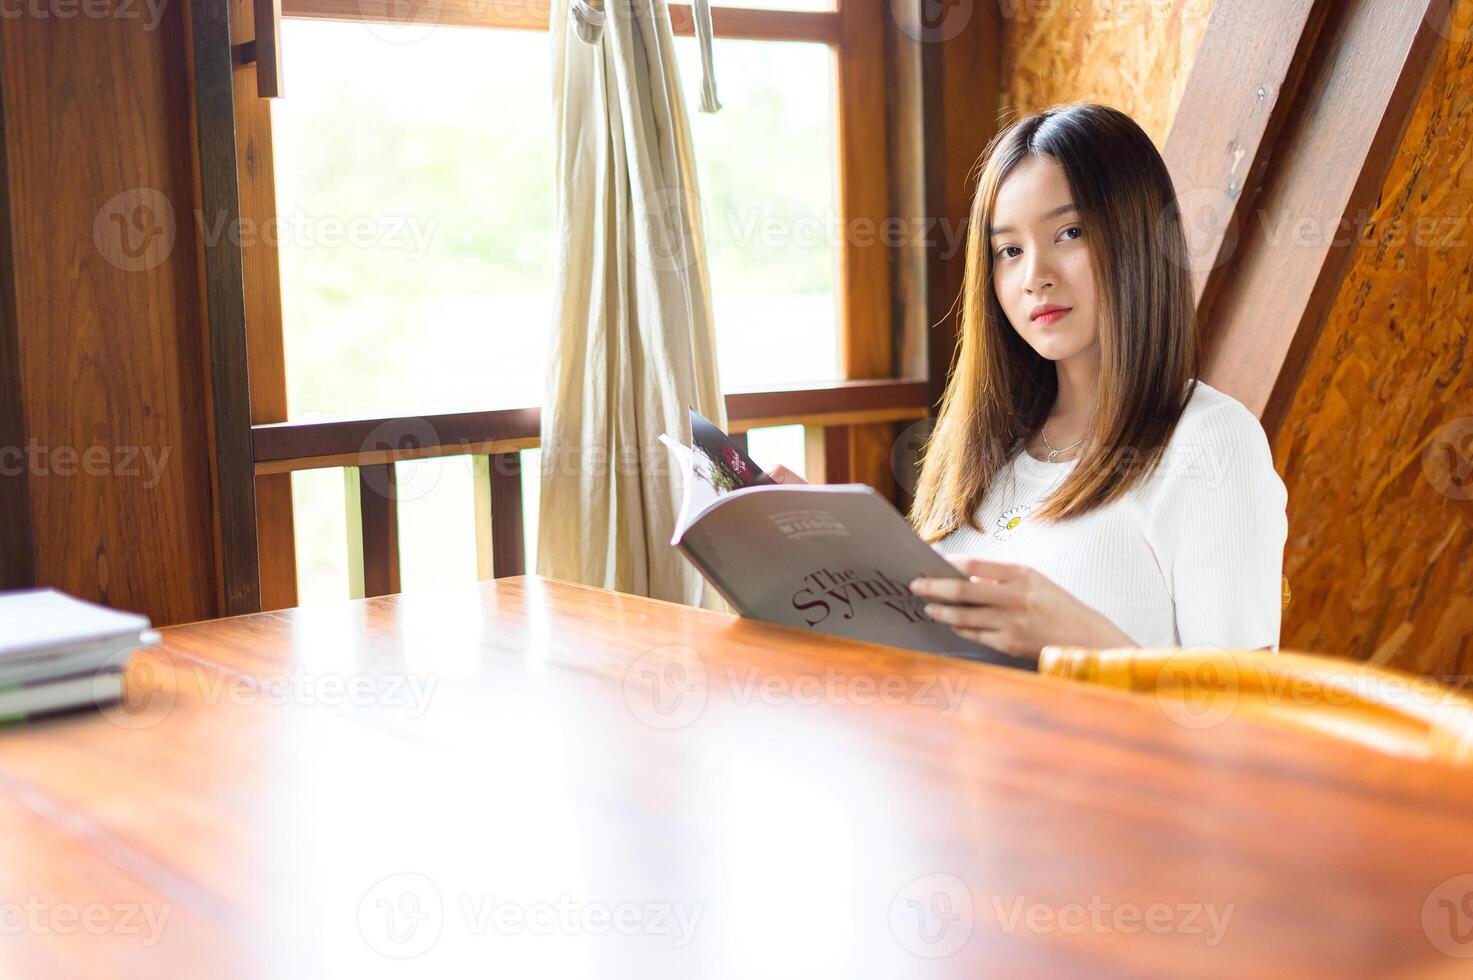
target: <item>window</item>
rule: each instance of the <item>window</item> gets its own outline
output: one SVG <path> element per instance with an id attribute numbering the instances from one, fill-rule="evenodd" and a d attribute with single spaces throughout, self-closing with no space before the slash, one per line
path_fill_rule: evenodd
<path id="1" fill-rule="evenodd" d="M 540 404 L 552 314 L 554 167 L 549 40 L 541 33 L 472 28 L 396 26 L 288 19 L 282 28 L 289 97 L 273 103 L 288 399 L 292 418 L 326 415 L 393 416 Z M 837 286 L 841 228 L 835 161 L 837 144 L 832 51 L 820 43 L 718 40 L 715 53 L 723 110 L 711 115 L 692 112 L 723 384 L 730 391 L 840 378 Z M 694 103 L 700 68 L 694 38 L 678 38 L 677 51 L 686 91 Z"/>
<path id="2" fill-rule="evenodd" d="M 535 3 L 507 14 L 494 5 L 440 6 L 441 24 L 370 23 L 374 3 L 284 0 L 282 34 L 287 98 L 270 102 L 288 418 L 406 416 L 540 405 L 551 321 L 555 241 L 551 52 Z M 883 99 L 865 75 L 881 63 L 884 5 L 848 0 L 842 12 L 829 0 L 756 0 L 715 10 L 715 62 L 723 110 L 713 116 L 695 112 L 700 68 L 687 5 L 671 4 L 677 52 L 695 143 L 723 386 L 728 392 L 834 382 L 853 369 L 845 345 L 889 334 L 887 261 L 878 247 L 857 263 L 852 224 L 858 216 L 880 217 L 887 206 L 884 179 L 844 180 L 844 162 L 862 149 L 867 173 L 885 165 Z M 470 547 L 474 471 L 466 458 L 398 462 L 401 584 L 405 589 L 475 574 Z M 262 549 L 296 547 L 299 600 L 347 594 L 343 461 L 292 474 L 295 541 L 263 538 Z M 804 469 L 803 427 L 788 425 L 751 430 L 751 451 L 760 462 Z M 524 451 L 527 560 L 535 543 L 536 450 Z M 441 525 L 450 512 L 464 518 L 463 536 Z"/>
<path id="3" fill-rule="evenodd" d="M 418 28 L 287 19 L 282 26 L 288 97 L 273 103 L 278 210 L 285 230 L 280 243 L 288 404 L 293 418 L 327 415 L 393 416 L 539 404 L 551 315 L 553 263 L 553 146 L 548 107 L 551 73 L 545 34 L 441 27 L 421 37 Z"/>
<path id="4" fill-rule="evenodd" d="M 691 113 L 723 387 L 730 391 L 840 378 L 837 290 L 840 223 L 835 160 L 837 145 L 834 106 L 832 53 L 824 44 L 717 40 L 713 51 L 722 110 L 714 114 Z M 698 92 L 700 68 L 695 38 L 678 38 L 676 47 L 686 92 Z"/>

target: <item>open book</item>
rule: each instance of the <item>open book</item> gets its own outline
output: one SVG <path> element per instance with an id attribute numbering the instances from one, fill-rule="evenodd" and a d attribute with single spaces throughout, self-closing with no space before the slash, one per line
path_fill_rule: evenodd
<path id="1" fill-rule="evenodd" d="M 910 593 L 908 583 L 918 576 L 960 578 L 962 574 L 919 537 L 901 514 L 873 488 L 863 485 L 779 485 L 757 467 L 728 435 L 691 409 L 692 446 L 688 448 L 666 434 L 659 437 L 680 461 L 685 472 L 685 490 L 672 542 L 741 615 L 778 624 L 855 639 L 1021 667 L 1028 664 L 966 639 L 924 615 L 925 600 Z"/>

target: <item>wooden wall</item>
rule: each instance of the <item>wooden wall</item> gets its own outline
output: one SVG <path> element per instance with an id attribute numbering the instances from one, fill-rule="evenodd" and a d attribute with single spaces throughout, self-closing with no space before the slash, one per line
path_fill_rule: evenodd
<path id="1" fill-rule="evenodd" d="M 1276 465 L 1288 485 L 1290 533 L 1284 566 L 1294 592 L 1281 640 L 1283 647 L 1346 655 L 1459 681 L 1473 666 L 1473 358 L 1468 357 L 1468 327 L 1473 321 L 1473 86 L 1473 0 L 1459 0 L 1439 62 L 1425 88 L 1371 222 L 1275 444 Z M 1131 113 L 1163 147 L 1212 8 L 1212 0 L 1135 3 L 1124 0 L 1088 0 L 1081 4 L 1015 4 L 1017 13 L 1004 19 L 1004 110 L 1027 111 L 1077 99 L 1106 102 Z"/>
<path id="2" fill-rule="evenodd" d="M 1080 0 L 1076 3 L 1031 3 L 1024 0 L 1003 0 L 1003 96 L 1000 108 L 1011 114 L 1031 112 L 1062 102 L 1093 101 L 1110 105 L 1132 114 L 1159 147 L 1163 146 L 1211 13 L 1213 0 Z"/>
<path id="3" fill-rule="evenodd" d="M 213 530 L 207 368 L 194 216 L 195 186 L 186 14 L 184 4 L 120 4 L 98 17 L 96 5 L 70 6 L 71 17 L 54 16 L 46 4 L 0 20 L 0 104 L 3 108 L 5 228 L 0 229 L 5 279 L 0 374 L 23 391 L 23 406 L 10 405 L 4 434 L 23 433 L 25 458 L 18 470 L 8 458 L 3 497 L 25 503 L 0 534 L 4 547 L 31 538 L 34 581 L 172 623 L 216 615 L 218 604 Z"/>
<path id="4" fill-rule="evenodd" d="M 1275 445 L 1276 462 L 1288 485 L 1291 534 L 1285 566 L 1296 596 L 1285 623 L 1284 646 L 1331 651 L 1455 679 L 1473 669 L 1473 367 L 1467 331 L 1473 323 L 1473 108 L 1473 0 L 1463 0 L 1454 23 L 1464 27 L 1438 57 L 1354 260 Z"/>

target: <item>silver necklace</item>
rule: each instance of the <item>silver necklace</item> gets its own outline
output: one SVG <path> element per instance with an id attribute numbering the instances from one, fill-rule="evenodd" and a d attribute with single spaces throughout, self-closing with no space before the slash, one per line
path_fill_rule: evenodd
<path id="1" fill-rule="evenodd" d="M 1047 462 L 1054 463 L 1059 455 L 1069 452 L 1080 445 L 1088 436 L 1082 437 L 1073 445 L 1057 450 L 1053 449 L 1047 438 L 1046 433 L 1041 425 L 1040 428 L 1040 435 L 1044 442 L 1047 453 Z"/>

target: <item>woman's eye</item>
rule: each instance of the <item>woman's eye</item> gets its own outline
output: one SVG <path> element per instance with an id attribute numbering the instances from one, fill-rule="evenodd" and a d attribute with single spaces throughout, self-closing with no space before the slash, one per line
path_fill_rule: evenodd
<path id="1" fill-rule="evenodd" d="M 1016 252 L 1020 253 L 1021 249 L 1016 246 L 1005 246 L 1000 249 L 998 253 L 1000 257 L 1007 258 L 1015 257 L 1012 253 Z"/>
<path id="2" fill-rule="evenodd" d="M 1063 235 L 1068 238 L 1075 239 L 1083 236 L 1083 228 L 1079 226 L 1071 226 L 1063 231 Z"/>

